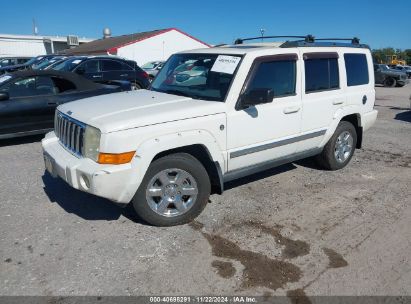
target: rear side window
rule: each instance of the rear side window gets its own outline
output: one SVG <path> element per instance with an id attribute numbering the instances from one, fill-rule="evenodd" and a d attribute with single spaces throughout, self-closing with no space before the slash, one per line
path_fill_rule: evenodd
<path id="1" fill-rule="evenodd" d="M 312 56 L 305 56 L 305 92 L 309 93 L 327 90 L 337 89 L 340 87 L 339 84 L 338 55 L 328 55 L 329 58 L 321 58 L 319 53 Z"/>
<path id="2" fill-rule="evenodd" d="M 122 70 L 122 63 L 117 61 L 111 60 L 103 60 L 102 63 L 102 71 L 118 71 Z"/>
<path id="3" fill-rule="evenodd" d="M 274 96 L 277 97 L 286 96 L 295 94 L 296 78 L 296 60 L 288 60 L 280 61 L 276 60 L 276 61 L 261 62 L 258 67 L 250 83 L 247 88 L 247 92 L 254 89 L 268 88 L 274 90 Z"/>
<path id="4" fill-rule="evenodd" d="M 369 83 L 369 78 L 367 60 L 365 54 L 350 54 L 346 53 L 348 54 L 344 54 L 345 65 L 346 69 L 347 79 L 347 86 L 355 86 L 367 84 Z"/>

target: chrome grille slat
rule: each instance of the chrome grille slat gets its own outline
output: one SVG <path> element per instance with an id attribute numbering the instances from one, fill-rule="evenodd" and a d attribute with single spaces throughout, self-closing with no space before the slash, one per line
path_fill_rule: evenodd
<path id="1" fill-rule="evenodd" d="M 82 147 L 83 139 L 85 128 L 85 124 L 73 119 L 70 117 L 58 111 L 55 128 L 55 133 L 58 138 L 60 143 L 67 149 L 74 154 L 78 156 L 82 156 Z"/>

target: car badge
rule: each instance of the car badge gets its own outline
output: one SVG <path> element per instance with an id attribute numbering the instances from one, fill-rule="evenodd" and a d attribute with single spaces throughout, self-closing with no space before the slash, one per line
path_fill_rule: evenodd
<path id="1" fill-rule="evenodd" d="M 72 115 L 73 112 L 72 111 L 68 111 L 67 113 L 68 115 Z"/>

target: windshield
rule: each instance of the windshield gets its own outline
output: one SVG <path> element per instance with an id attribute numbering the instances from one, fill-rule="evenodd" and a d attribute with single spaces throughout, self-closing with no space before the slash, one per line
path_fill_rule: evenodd
<path id="1" fill-rule="evenodd" d="M 145 64 L 140 68 L 145 69 L 152 69 L 156 68 L 159 64 L 159 62 L 150 62 Z"/>
<path id="2" fill-rule="evenodd" d="M 43 61 L 44 56 L 38 56 L 36 57 L 35 57 L 31 59 L 24 64 L 28 65 L 31 65 L 35 63 L 40 62 L 42 59 Z"/>
<path id="3" fill-rule="evenodd" d="M 61 57 L 52 57 L 54 58 L 49 58 L 45 59 L 38 63 L 33 65 L 33 69 L 43 70 L 44 69 L 48 66 L 62 59 Z"/>
<path id="4" fill-rule="evenodd" d="M 57 64 L 52 67 L 53 70 L 67 71 L 71 71 L 75 69 L 85 58 L 71 58 L 66 60 L 65 60 Z"/>
<path id="5" fill-rule="evenodd" d="M 215 54 L 196 54 L 176 54 L 170 57 L 155 79 L 152 84 L 151 89 L 155 91 L 189 97 L 195 99 L 220 101 L 224 101 L 238 65 L 242 56 L 231 56 Z"/>

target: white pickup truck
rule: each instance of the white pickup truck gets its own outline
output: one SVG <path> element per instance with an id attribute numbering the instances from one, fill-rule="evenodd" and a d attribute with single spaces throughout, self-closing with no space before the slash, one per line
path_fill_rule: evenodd
<path id="1" fill-rule="evenodd" d="M 331 43 L 302 40 L 282 43 L 236 44 L 184 52 L 172 55 L 154 80 L 150 89 L 112 94 L 84 99 L 59 106 L 56 112 L 54 132 L 49 132 L 42 141 L 46 168 L 55 177 L 59 176 L 74 188 L 126 205 L 131 202 L 140 217 L 153 225 L 166 226 L 182 224 L 193 220 L 206 206 L 210 193 L 223 193 L 225 182 L 306 157 L 316 156 L 321 166 L 329 170 L 342 169 L 349 162 L 356 148 L 360 148 L 364 132 L 373 125 L 376 119 L 373 63 L 369 48 L 355 41 L 351 43 Z"/>

